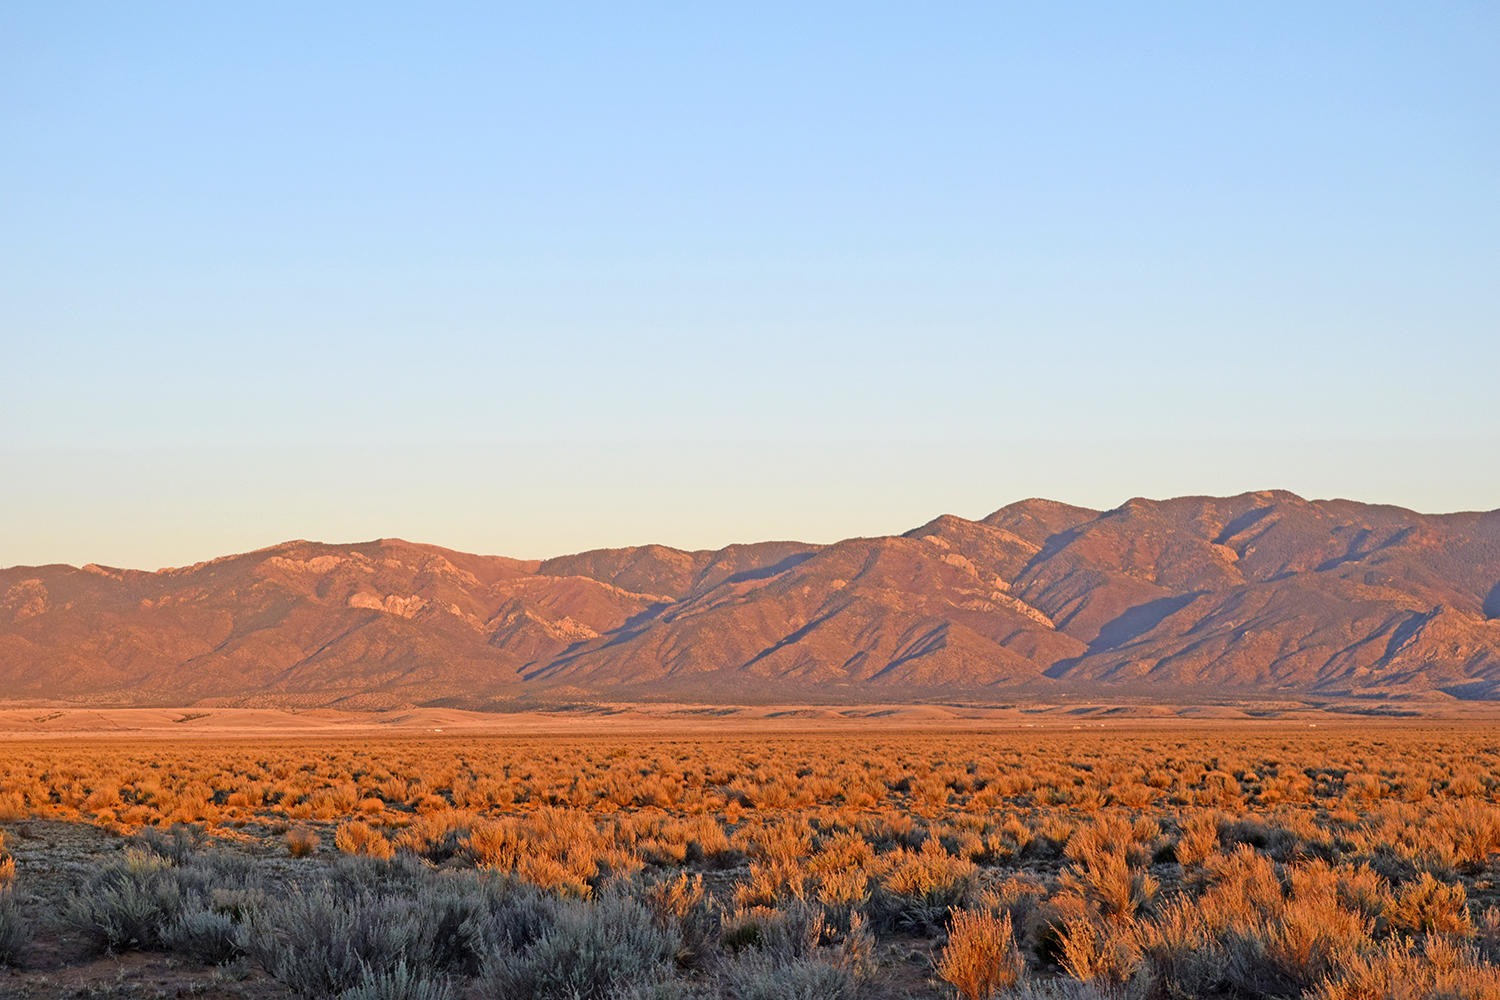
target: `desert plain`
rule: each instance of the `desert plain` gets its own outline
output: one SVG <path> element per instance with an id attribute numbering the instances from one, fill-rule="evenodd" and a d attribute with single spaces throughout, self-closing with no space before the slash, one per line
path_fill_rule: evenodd
<path id="1" fill-rule="evenodd" d="M 357 713 L 325 709 L 7 707 L 0 710 L 0 961 L 0 996 L 721 998 L 1266 997 L 1354 998 L 1500 995 L 1500 889 L 1495 884 L 1500 837 L 1500 727 L 1476 708 L 1258 703 L 1192 707 L 1132 704 L 831 706 L 580 703 L 504 714 L 421 707 Z"/>

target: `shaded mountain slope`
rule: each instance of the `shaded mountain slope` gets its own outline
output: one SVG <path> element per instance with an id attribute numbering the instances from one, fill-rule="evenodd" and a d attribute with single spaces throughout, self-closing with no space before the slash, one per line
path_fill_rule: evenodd
<path id="1" fill-rule="evenodd" d="M 1500 696 L 1500 511 L 1429 516 L 1396 508 L 1261 492 L 1226 498 L 1137 499 L 1103 513 L 1040 499 L 1011 504 L 976 522 L 946 514 L 901 536 L 850 539 L 830 545 L 770 542 L 691 552 L 654 545 L 529 561 L 466 554 L 395 539 L 340 546 L 298 541 L 157 573 L 92 566 L 0 569 L 0 680 L 8 697 L 147 704 L 223 701 L 251 704 L 358 705 L 508 697 L 531 691 L 640 697 L 893 699 L 1008 692 L 1039 697 L 1105 692 L 1184 700 L 1243 694 Z"/>

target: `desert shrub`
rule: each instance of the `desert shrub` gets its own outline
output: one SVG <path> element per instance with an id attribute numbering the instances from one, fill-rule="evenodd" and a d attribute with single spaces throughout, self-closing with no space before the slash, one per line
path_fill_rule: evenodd
<path id="1" fill-rule="evenodd" d="M 1120 1000 L 1123 991 L 1114 986 L 1092 982 L 1080 982 L 1073 979 L 1047 982 L 1029 981 L 1006 995 L 1006 1000 Z"/>
<path id="2" fill-rule="evenodd" d="M 611 1000 L 722 1000 L 722 994 L 710 984 L 692 984 L 676 978 L 663 978 L 624 986 L 619 988 L 611 994 Z"/>
<path id="3" fill-rule="evenodd" d="M 554 924 L 522 951 L 494 951 L 484 969 L 483 984 L 486 995 L 501 998 L 534 998 L 538 1000 L 604 1000 L 620 987 L 663 976 L 682 946 L 676 935 L 659 927 L 648 909 L 632 900 L 610 896 L 594 904 L 574 902 L 558 910 Z"/>
<path id="4" fill-rule="evenodd" d="M 435 863 L 441 863 L 456 855 L 470 836 L 477 817 L 473 813 L 460 810 L 443 809 L 418 815 L 397 837 L 393 848 L 412 853 Z"/>
<path id="5" fill-rule="evenodd" d="M 1140 964 L 1141 952 L 1131 928 L 1083 919 L 1075 919 L 1065 922 L 1060 935 L 1060 964 L 1071 977 L 1079 981 L 1114 987 L 1128 982 Z"/>
<path id="6" fill-rule="evenodd" d="M 0 965 L 14 964 L 30 939 L 30 926 L 22 907 L 18 894 L 14 888 L 0 887 Z"/>
<path id="7" fill-rule="evenodd" d="M 159 950 L 165 946 L 165 932 L 183 909 L 183 888 L 173 868 L 160 856 L 133 849 L 126 851 L 124 859 L 105 864 L 90 881 L 81 886 L 63 910 L 63 922 L 79 933 L 94 951 Z"/>
<path id="8" fill-rule="evenodd" d="M 723 978 L 728 995 L 735 1000 L 854 1000 L 857 984 L 854 974 L 842 965 L 816 957 L 782 959 L 762 951 L 752 951 L 739 956 L 726 967 Z"/>
<path id="9" fill-rule="evenodd" d="M 1205 877 L 1209 883 L 1199 900 L 1205 914 L 1217 928 L 1234 924 L 1264 923 L 1281 909 L 1284 897 L 1281 876 L 1274 862 L 1245 845 L 1239 845 L 1229 855 L 1217 854 L 1210 857 L 1205 866 Z"/>
<path id="10" fill-rule="evenodd" d="M 1382 876 L 1366 865 L 1351 866 L 1345 865 L 1332 870 L 1334 881 L 1334 891 L 1340 905 L 1371 921 L 1376 934 L 1383 934 L 1388 923 L 1386 915 L 1392 901 L 1389 883 Z"/>
<path id="11" fill-rule="evenodd" d="M 1182 821 L 1179 834 L 1173 849 L 1173 856 L 1177 862 L 1186 867 L 1201 865 L 1219 846 L 1219 825 L 1217 815 L 1211 811 L 1199 811 L 1191 814 Z"/>
<path id="12" fill-rule="evenodd" d="M 1143 963 L 1142 990 L 1146 996 L 1154 998 L 1180 998 L 1212 995 L 1222 977 L 1223 951 L 1217 939 L 1211 934 L 1203 913 L 1194 900 L 1178 897 L 1163 904 L 1151 919 L 1137 926 L 1137 942 Z"/>
<path id="13" fill-rule="evenodd" d="M 286 832 L 285 839 L 288 850 L 292 857 L 301 858 L 308 857 L 315 853 L 322 841 L 314 831 L 305 827 L 298 827 Z"/>
<path id="14" fill-rule="evenodd" d="M 477 973 L 486 950 L 486 940 L 492 911 L 490 894 L 484 884 L 467 879 L 447 879 L 423 886 L 415 898 L 420 917 L 422 968 L 472 975 Z"/>
<path id="15" fill-rule="evenodd" d="M 399 859 L 382 870 L 386 879 L 380 892 L 410 901 L 420 930 L 408 957 L 416 969 L 468 976 L 479 973 L 486 957 L 496 951 L 512 952 L 525 949 L 555 925 L 561 902 L 530 886 L 506 879 L 485 877 L 471 872 L 436 872 L 424 866 L 405 867 Z"/>
<path id="16" fill-rule="evenodd" d="M 1075 863 L 1062 873 L 1060 884 L 1062 892 L 1075 894 L 1089 903 L 1103 917 L 1117 921 L 1128 921 L 1139 911 L 1150 905 L 1158 889 L 1158 881 L 1143 869 L 1130 864 L 1123 849 L 1119 847 L 1112 848 L 1089 848 L 1079 855 Z"/>
<path id="17" fill-rule="evenodd" d="M 570 904 L 527 884 L 492 880 L 486 883 L 489 911 L 483 928 L 483 942 L 487 954 L 497 951 L 518 952 L 529 947 L 551 929 L 558 919 L 558 914 Z"/>
<path id="18" fill-rule="evenodd" d="M 805 899 L 808 895 L 808 871 L 795 860 L 776 859 L 768 862 L 751 862 L 746 880 L 735 887 L 734 902 L 738 907 L 772 906 L 785 901 Z"/>
<path id="19" fill-rule="evenodd" d="M 793 902 L 781 907 L 754 907 L 737 909 L 726 917 L 723 923 L 722 938 L 724 945 L 734 951 L 752 948 L 788 960 L 804 957 L 814 952 L 822 942 L 828 929 L 824 911 L 816 905 L 799 902 Z"/>
<path id="20" fill-rule="evenodd" d="M 1490 905 L 1481 915 L 1475 928 L 1478 947 L 1482 956 L 1491 963 L 1500 963 L 1500 907 Z"/>
<path id="21" fill-rule="evenodd" d="M 0 822 L 6 822 L 24 819 L 31 815 L 31 810 L 28 806 L 25 796 L 18 792 L 0 792 Z"/>
<path id="22" fill-rule="evenodd" d="M 1409 933 L 1441 933 L 1467 937 L 1473 933 L 1473 924 L 1468 910 L 1466 890 L 1461 883 L 1449 884 L 1437 881 L 1429 872 L 1423 872 L 1418 879 L 1402 887 L 1388 911 L 1389 921 L 1393 930 Z"/>
<path id="23" fill-rule="evenodd" d="M 1058 893 L 1030 908 L 1025 917 L 1023 937 L 1039 962 L 1045 966 L 1061 964 L 1063 953 L 1063 942 L 1067 925 L 1074 921 L 1085 921 L 1094 916 L 1088 905 L 1080 896 L 1069 893 Z"/>
<path id="24" fill-rule="evenodd" d="M 583 897 L 591 894 L 593 883 L 601 876 L 601 862 L 606 860 L 606 843 L 590 816 L 580 811 L 545 807 L 523 817 L 474 823 L 462 845 L 462 852 L 479 866 L 494 871 L 512 874 L 526 882 L 562 893 Z"/>
<path id="25" fill-rule="evenodd" d="M 239 943 L 238 926 L 232 912 L 215 908 L 198 898 L 185 903 L 178 914 L 161 932 L 161 941 L 164 948 L 173 952 L 186 955 L 203 964 L 216 965 L 227 963 L 243 954 Z"/>
<path id="26" fill-rule="evenodd" d="M 841 932 L 837 945 L 837 964 L 852 975 L 858 983 L 865 983 L 875 978 L 878 971 L 877 945 L 876 938 L 862 915 L 856 913 L 851 915 L 849 927 Z"/>
<path id="27" fill-rule="evenodd" d="M 335 892 L 325 885 L 308 890 L 299 889 L 266 904 L 252 915 L 242 939 L 246 950 L 265 971 L 294 992 L 306 996 L 330 996 L 359 985 L 372 977 L 390 973 L 399 963 L 420 953 L 421 927 L 416 907 L 408 900 L 365 892 L 345 894 Z"/>
<path id="28" fill-rule="evenodd" d="M 142 830 L 137 839 L 143 849 L 176 865 L 184 865 L 192 859 L 203 845 L 205 837 L 201 827 L 187 824 L 175 824 L 167 830 L 149 827 Z"/>
<path id="29" fill-rule="evenodd" d="M 351 895 L 368 893 L 410 896 L 424 886 L 432 884 L 434 868 L 412 855 L 398 854 L 389 859 L 382 859 L 360 854 L 339 853 L 333 863 L 321 872 L 321 882 L 337 893 Z"/>
<path id="30" fill-rule="evenodd" d="M 1011 917 L 1008 911 L 997 914 L 979 909 L 954 912 L 947 942 L 937 964 L 937 971 L 944 980 L 955 986 L 967 1000 L 989 1000 L 998 990 L 1015 985 L 1025 966 L 1014 940 Z"/>
<path id="31" fill-rule="evenodd" d="M 1225 978 L 1237 992 L 1254 996 L 1294 995 L 1310 988 L 1352 959 L 1367 940 L 1372 925 L 1358 914 L 1342 908 L 1329 896 L 1319 896 L 1291 900 L 1265 924 L 1234 927 L 1225 940 Z"/>
<path id="32" fill-rule="evenodd" d="M 1393 938 L 1378 949 L 1352 957 L 1330 973 L 1307 994 L 1308 1000 L 1368 1000 L 1372 998 L 1441 998 L 1445 1000 L 1489 1000 L 1500 995 L 1500 969 L 1488 963 L 1476 949 L 1430 936 L 1419 947 L 1409 939 Z"/>
<path id="33" fill-rule="evenodd" d="M 682 966 L 695 966 L 712 953 L 719 941 L 720 919 L 703 888 L 701 875 L 692 877 L 684 875 L 646 887 L 640 893 L 640 898 L 651 912 L 659 928 L 675 934 L 680 942 L 677 963 Z"/>
<path id="34" fill-rule="evenodd" d="M 379 830 L 362 821 L 351 821 L 338 826 L 335 835 L 335 845 L 344 854 L 364 856 L 382 860 L 390 859 L 396 853 L 393 845 Z"/>
<path id="35" fill-rule="evenodd" d="M 877 927 L 931 930 L 941 926 L 951 909 L 968 907 L 977 892 L 977 867 L 973 862 L 948 855 L 936 839 L 928 839 L 920 851 L 900 850 L 881 859 L 887 867 L 870 901 L 870 914 Z"/>
<path id="36" fill-rule="evenodd" d="M 414 969 L 401 960 L 395 966 L 384 972 L 369 973 L 361 982 L 337 994 L 336 1000 L 447 1000 L 451 995 L 450 984 L 444 979 L 436 978 Z"/>
<path id="37" fill-rule="evenodd" d="M 1221 826 L 1220 832 L 1226 845 L 1247 844 L 1277 860 L 1286 860 L 1298 854 L 1301 847 L 1319 848 L 1317 844 L 1302 845 L 1294 833 L 1278 825 L 1269 823 L 1258 817 L 1248 816 L 1238 818 Z"/>

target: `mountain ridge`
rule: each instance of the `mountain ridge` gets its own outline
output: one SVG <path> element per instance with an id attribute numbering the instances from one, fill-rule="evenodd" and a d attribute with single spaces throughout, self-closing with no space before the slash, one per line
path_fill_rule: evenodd
<path id="1" fill-rule="evenodd" d="M 1133 498 L 1106 512 L 1030 497 L 974 521 L 946 513 L 904 533 L 819 544 L 769 540 L 698 551 L 646 545 L 527 560 L 463 552 L 399 539 L 334 544 L 297 540 L 160 571 L 54 565 L 0 569 L 0 679 L 11 697 L 128 705 L 205 703 L 367 707 L 461 699 L 477 703 L 528 695 L 651 698 L 925 699 L 975 695 L 1043 698 L 1095 692 L 1185 701 L 1226 694 L 1500 699 L 1500 511 L 1426 515 L 1396 507 L 1261 491 L 1229 497 Z"/>

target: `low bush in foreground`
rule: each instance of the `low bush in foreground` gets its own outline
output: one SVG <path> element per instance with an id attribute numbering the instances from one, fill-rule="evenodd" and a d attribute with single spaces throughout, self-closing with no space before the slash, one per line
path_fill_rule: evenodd
<path id="1" fill-rule="evenodd" d="M 16 962 L 30 938 L 30 927 L 17 894 L 13 889 L 0 888 L 0 965 L 8 965 Z"/>

